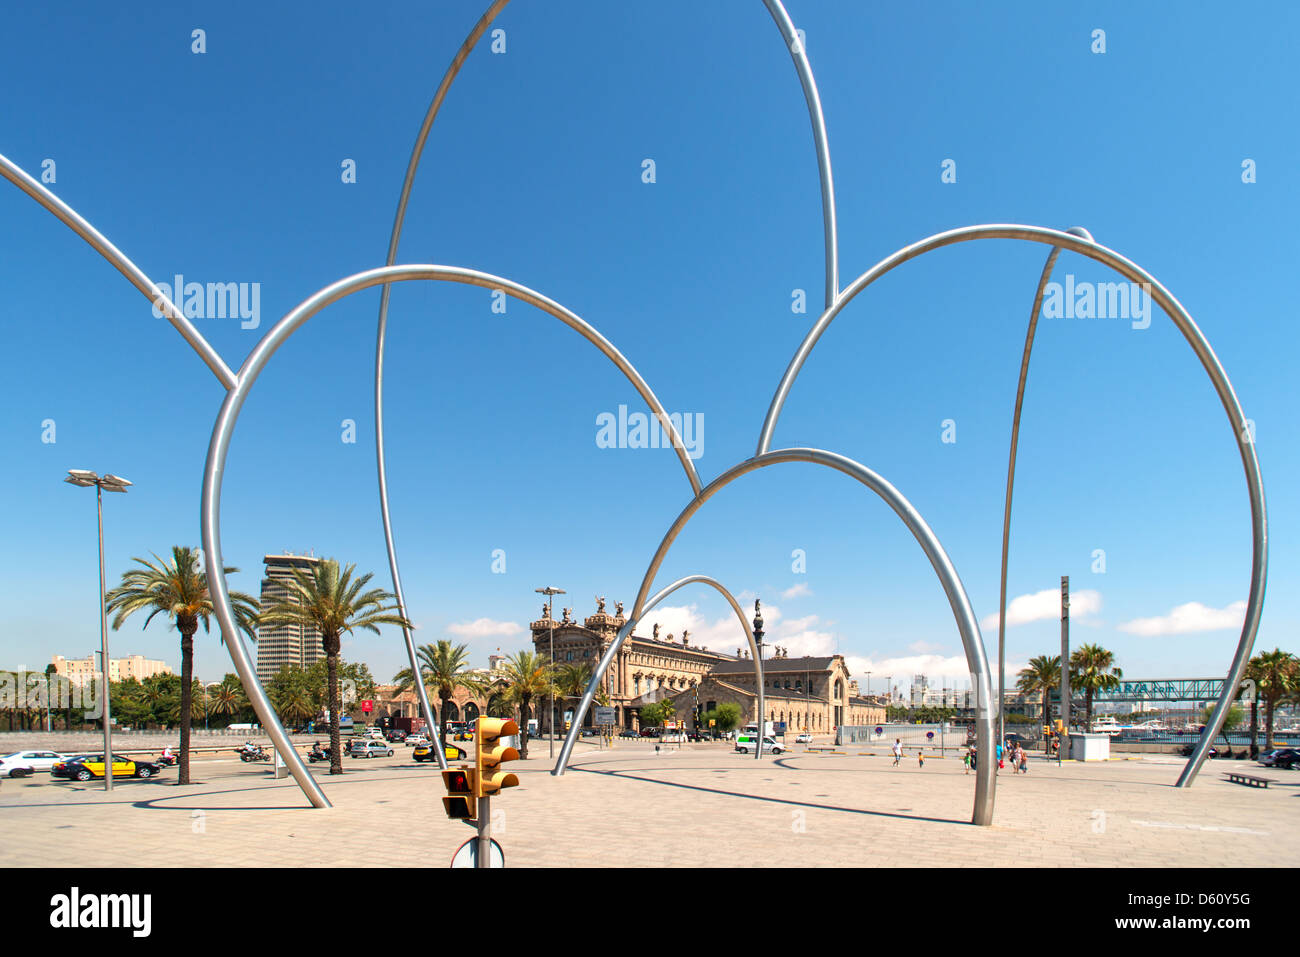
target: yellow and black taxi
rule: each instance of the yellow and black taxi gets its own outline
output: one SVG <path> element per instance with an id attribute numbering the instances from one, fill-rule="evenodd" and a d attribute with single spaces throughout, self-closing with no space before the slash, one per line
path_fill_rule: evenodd
<path id="1" fill-rule="evenodd" d="M 413 749 L 412 756 L 416 762 L 437 761 L 432 744 L 418 745 Z M 444 744 L 445 756 L 447 761 L 458 761 L 467 759 L 467 751 L 449 743 Z"/>
<path id="2" fill-rule="evenodd" d="M 51 769 L 51 775 L 56 778 L 65 778 L 84 782 L 105 776 L 105 764 L 103 752 L 75 756 L 54 765 Z M 150 762 L 133 760 L 114 753 L 112 763 L 112 771 L 114 778 L 125 777 L 136 777 L 142 779 L 148 779 L 160 773 L 162 769 L 160 765 Z"/>

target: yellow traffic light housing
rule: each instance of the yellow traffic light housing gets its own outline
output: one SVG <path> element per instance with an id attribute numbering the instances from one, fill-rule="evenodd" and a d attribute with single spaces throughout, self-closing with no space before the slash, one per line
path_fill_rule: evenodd
<path id="1" fill-rule="evenodd" d="M 476 753 L 475 757 L 476 777 L 474 784 L 474 793 L 477 798 L 487 798 L 507 787 L 517 786 L 519 782 L 516 775 L 499 770 L 499 765 L 505 762 L 519 759 L 519 752 L 514 748 L 500 744 L 500 738 L 519 734 L 518 723 L 509 719 L 479 717 L 476 722 L 475 735 Z"/>
<path id="2" fill-rule="evenodd" d="M 457 769 L 449 769 L 441 772 L 448 796 L 443 797 L 444 807 L 448 817 L 452 819 L 476 819 L 478 771 L 464 765 Z"/>

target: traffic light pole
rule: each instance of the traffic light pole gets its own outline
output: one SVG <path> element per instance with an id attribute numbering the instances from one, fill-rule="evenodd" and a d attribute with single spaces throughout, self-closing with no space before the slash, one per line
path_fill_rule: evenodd
<path id="1" fill-rule="evenodd" d="M 477 806 L 477 835 L 476 868 L 490 868 L 491 862 L 491 797 L 484 796 L 478 799 Z"/>

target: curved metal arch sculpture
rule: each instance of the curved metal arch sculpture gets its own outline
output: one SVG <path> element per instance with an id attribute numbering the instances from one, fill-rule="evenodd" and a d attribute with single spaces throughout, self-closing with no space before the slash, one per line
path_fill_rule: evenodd
<path id="1" fill-rule="evenodd" d="M 781 33 L 793 60 L 807 104 L 817 157 L 823 209 L 826 307 L 831 306 L 838 294 L 838 250 L 833 183 L 824 117 L 817 88 L 802 42 L 780 0 L 762 0 Z M 509 0 L 493 0 L 463 41 L 435 91 L 416 138 L 401 189 L 386 258 L 388 267 L 395 264 L 409 199 L 427 140 L 438 112 L 464 62 Z M 386 335 L 391 286 L 383 284 L 378 317 L 374 391 L 376 456 L 381 519 L 387 554 L 397 604 L 402 618 L 408 618 L 391 520 L 384 445 L 383 374 Z M 699 475 L 669 420 L 661 417 L 695 495 L 701 491 Z M 422 682 L 415 682 L 419 707 L 433 733 L 441 770 L 447 766 L 427 692 Z M 413 637 L 408 628 L 401 629 L 413 676 L 420 672 Z"/>
<path id="2" fill-rule="evenodd" d="M 681 512 L 665 535 L 644 576 L 633 607 L 632 618 L 639 618 L 653 579 L 680 531 L 710 497 L 739 477 L 761 468 L 789 462 L 804 462 L 833 468 L 862 483 L 883 499 L 900 518 L 921 546 L 941 582 L 955 617 L 977 693 L 977 746 L 981 754 L 990 755 L 993 738 L 993 713 L 990 708 L 991 687 L 986 654 L 976 618 L 961 580 L 936 535 L 908 500 L 897 489 L 872 470 L 845 456 L 819 449 L 795 448 L 763 452 L 732 467 L 706 486 Z M 563 775 L 580 726 L 602 677 L 621 647 L 626 632 L 621 629 L 618 637 L 605 652 L 575 712 L 575 719 L 551 774 Z M 972 823 L 978 825 L 992 824 L 996 764 L 990 760 L 978 764 Z"/>
<path id="3" fill-rule="evenodd" d="M 1259 622 L 1266 580 L 1267 562 L 1267 525 L 1261 481 L 1253 445 L 1245 429 L 1244 415 L 1227 378 L 1208 344 L 1181 305 L 1156 281 L 1134 264 L 1115 253 L 1090 241 L 1083 244 L 1063 233 L 1038 227 L 997 225 L 969 227 L 940 234 L 900 250 L 861 276 L 845 290 L 840 290 L 838 282 L 838 254 L 833 187 L 824 118 L 818 93 L 804 49 L 780 0 L 764 0 L 765 5 L 783 34 L 804 90 L 817 153 L 822 196 L 826 255 L 826 310 L 801 345 L 785 374 L 769 409 L 755 457 L 723 474 L 727 476 L 772 463 L 766 460 L 753 464 L 770 456 L 815 455 L 852 462 L 832 453 L 815 450 L 786 450 L 770 453 L 771 435 L 784 400 L 808 353 L 826 327 L 843 306 L 873 280 L 906 260 L 941 246 L 977 238 L 1002 238 L 1025 239 L 1052 245 L 1054 249 L 1040 285 L 1039 299 L 1056 254 L 1062 248 L 1081 253 L 1106 264 L 1132 280 L 1143 282 L 1158 292 L 1153 297 L 1173 320 L 1193 348 L 1212 380 L 1237 434 L 1251 499 L 1253 548 L 1251 588 L 1241 637 L 1229 679 L 1225 684 L 1214 717 L 1179 779 L 1178 786 L 1189 786 L 1204 759 L 1211 740 L 1221 727 L 1244 670 Z M 0 155 L 0 173 L 67 225 L 121 273 L 150 301 L 160 307 L 167 319 L 195 350 L 228 392 L 217 421 L 204 478 L 203 518 L 206 568 L 214 593 L 220 600 L 215 602 L 219 621 L 227 634 L 233 660 L 259 715 L 265 723 L 277 747 L 284 752 L 296 779 L 316 806 L 328 806 L 328 802 L 307 773 L 300 759 L 287 745 L 287 739 L 248 663 L 246 650 L 233 627 L 233 617 L 218 554 L 208 546 L 210 532 L 219 547 L 219 504 L 220 486 L 218 458 L 223 462 L 230 434 L 220 443 L 217 438 L 224 429 L 232 429 L 243 395 L 252 382 L 243 375 L 270 337 L 264 338 L 236 375 L 176 307 L 141 270 L 78 214 L 6 158 Z M 481 273 L 449 267 L 392 267 L 405 207 L 423 146 L 437 109 L 469 51 L 508 0 L 495 0 L 462 46 L 443 80 L 428 113 L 409 166 L 390 246 L 389 268 L 398 270 L 442 270 L 442 275 L 400 275 L 391 272 L 378 282 L 384 283 L 379 342 L 381 352 L 389 282 L 415 278 L 435 278 L 500 288 L 523 300 L 545 309 L 543 302 L 562 307 L 517 284 Z M 381 504 L 395 584 L 400 594 L 395 553 L 392 543 L 386 496 L 386 477 L 383 472 L 381 393 L 382 357 L 376 362 L 377 434 L 377 454 L 380 472 Z M 283 319 L 276 329 L 311 303 L 316 311 L 329 303 L 321 298 L 332 291 L 336 299 L 355 289 L 339 290 L 358 280 L 356 275 L 327 287 L 305 302 Z M 655 414 L 666 427 L 690 478 L 697 502 L 703 500 L 698 478 L 675 431 L 660 408 Z M 988 692 L 987 662 L 976 627 L 974 644 L 963 634 L 969 661 L 974 646 L 983 665 L 980 693 L 981 700 L 987 702 Z M 1003 578 L 1004 582 L 1012 476 L 1018 427 L 1013 424 L 1013 446 L 1009 466 L 1007 502 L 1004 518 Z M 1023 385 L 1037 312 L 1036 305 L 1022 365 L 1022 378 L 1017 403 L 1018 409 L 1023 396 Z M 629 365 L 622 370 L 636 386 L 635 371 Z M 981 735 L 989 713 L 986 703 L 979 726 Z M 991 820 L 992 787 L 987 790 L 988 816 Z M 977 783 L 976 819 L 980 817 L 980 787 Z M 431 717 L 426 695 L 420 694 L 426 715 Z M 564 315 L 553 312 L 556 317 L 582 331 Z M 407 644 L 415 668 L 413 646 L 408 632 Z M 642 601 L 649 584 L 647 579 L 637 600 Z M 999 607 L 1005 605 L 1005 587 L 1004 583 Z M 571 736 L 566 743 L 565 756 L 573 743 Z M 970 611 L 963 591 L 961 595 L 965 608 Z M 470 277 L 487 278 L 489 282 L 480 282 Z M 869 475 L 874 475 L 855 463 L 851 463 Z M 446 759 L 439 748 L 439 761 Z M 279 347 L 277 341 L 269 351 Z M 221 454 L 214 458 L 214 449 Z M 954 601 L 949 590 L 950 604 Z"/>
<path id="4" fill-rule="evenodd" d="M 663 411 L 657 397 L 622 354 L 601 334 L 570 310 L 537 292 L 505 278 L 472 269 L 431 264 L 380 267 L 358 273 L 326 286 L 295 307 L 270 328 L 245 360 L 235 377 L 236 385 L 227 393 L 214 426 L 203 477 L 201 517 L 205 564 L 217 618 L 230 646 L 233 662 L 254 707 L 297 782 L 316 808 L 330 804 L 291 746 L 253 670 L 238 634 L 222 568 L 220 529 L 220 498 L 225 462 L 238 415 L 249 391 L 272 354 L 303 324 L 327 306 L 355 292 L 386 283 L 417 280 L 445 281 L 503 290 L 517 300 L 533 305 L 574 329 L 616 364 L 651 408 Z M 441 742 L 434 729 L 434 739 L 441 755 Z M 439 762 L 445 769 L 445 755 Z"/>
<path id="5" fill-rule="evenodd" d="M 765 697 L 763 689 L 763 675 L 761 655 L 753 634 L 752 626 L 732 593 L 714 578 L 696 573 L 679 579 L 652 596 L 639 611 L 634 607 L 634 613 L 625 623 L 616 636 L 614 644 L 620 647 L 626 637 L 632 633 L 639 622 L 662 601 L 681 588 L 694 583 L 706 584 L 718 591 L 728 602 L 742 625 L 754 662 L 759 716 L 765 713 Z M 570 732 L 572 736 L 580 725 L 587 709 L 583 705 Z M 761 734 L 759 744 L 755 751 L 755 759 L 762 758 Z M 599 674 L 593 680 L 592 692 L 594 697 L 594 686 L 599 684 Z M 610 661 L 618 654 L 616 650 Z"/>
<path id="6" fill-rule="evenodd" d="M 1248 488 L 1252 522 L 1252 574 L 1241 635 L 1216 711 L 1178 779 L 1177 787 L 1191 785 L 1228 713 L 1241 682 L 1261 616 L 1267 576 L 1267 521 L 1264 495 L 1255 448 L 1238 399 L 1212 348 L 1182 304 L 1153 276 L 1117 252 L 1078 235 L 1042 227 L 1004 224 L 967 226 L 936 234 L 900 249 L 858 277 L 824 313 L 803 340 L 782 379 L 767 412 L 757 448 L 760 455 L 769 449 L 773 432 L 788 393 L 809 353 L 834 318 L 863 289 L 901 264 L 927 252 L 957 243 L 992 238 L 1027 240 L 1072 251 L 1104 264 L 1134 282 L 1143 284 L 1153 300 L 1167 314 L 1190 345 L 1211 380 L 1227 414 L 1241 455 Z"/>
<path id="7" fill-rule="evenodd" d="M 221 357 L 175 305 L 140 268 L 85 219 L 34 178 L 4 156 L 0 154 L 0 174 L 7 179 L 66 225 L 123 275 L 149 301 L 161 307 L 166 318 L 196 352 L 225 388 L 233 388 L 236 377 Z"/>
<path id="8" fill-rule="evenodd" d="M 1010 521 L 1019 431 L 1025 389 L 1031 352 L 1044 293 L 1060 253 L 1060 247 L 1052 247 L 1041 273 L 1034 297 L 1019 374 L 1014 410 L 1007 475 L 1002 534 L 999 601 L 998 668 L 998 732 L 1000 741 L 1005 735 L 1004 711 L 1005 695 L 1005 624 Z M 1094 242 L 1092 235 L 1083 227 L 1071 227 L 1066 232 Z"/>

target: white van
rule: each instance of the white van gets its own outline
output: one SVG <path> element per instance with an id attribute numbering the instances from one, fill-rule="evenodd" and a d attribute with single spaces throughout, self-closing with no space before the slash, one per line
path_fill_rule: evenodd
<path id="1" fill-rule="evenodd" d="M 742 731 L 736 735 L 735 751 L 746 754 L 758 746 L 758 739 L 756 734 Z M 762 749 L 764 753 L 782 754 L 786 749 L 783 745 L 778 743 L 770 736 L 764 736 L 762 740 Z"/>

